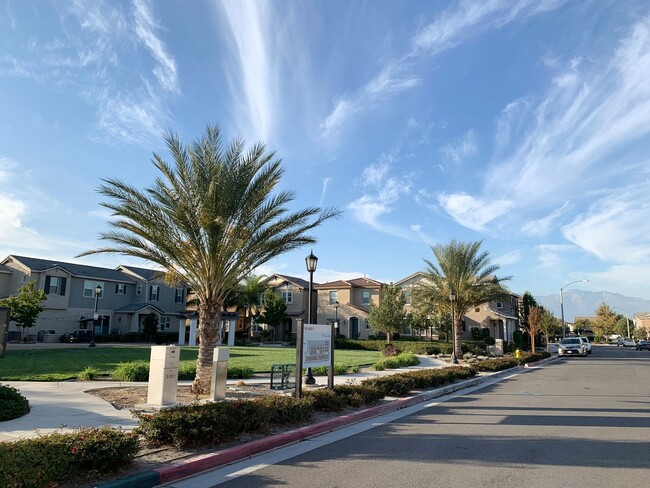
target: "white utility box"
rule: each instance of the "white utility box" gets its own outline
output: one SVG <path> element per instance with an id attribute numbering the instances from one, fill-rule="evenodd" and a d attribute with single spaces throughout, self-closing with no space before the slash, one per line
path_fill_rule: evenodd
<path id="1" fill-rule="evenodd" d="M 229 357 L 230 348 L 222 347 L 214 348 L 210 400 L 214 401 L 225 399 L 226 393 L 227 369 Z"/>
<path id="2" fill-rule="evenodd" d="M 172 406 L 176 404 L 180 348 L 176 346 L 152 346 L 151 349 L 147 404 L 154 406 Z"/>

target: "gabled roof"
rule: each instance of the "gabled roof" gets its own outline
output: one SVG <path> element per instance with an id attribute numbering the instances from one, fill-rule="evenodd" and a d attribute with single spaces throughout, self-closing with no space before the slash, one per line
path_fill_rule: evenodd
<path id="1" fill-rule="evenodd" d="M 264 281 L 268 282 L 275 278 L 278 278 L 284 281 L 286 281 L 301 288 L 306 289 L 309 287 L 309 282 L 305 280 L 300 278 L 282 274 L 278 274 L 276 273 Z M 314 283 L 314 287 L 318 285 L 317 283 Z"/>
<path id="2" fill-rule="evenodd" d="M 400 286 L 404 283 L 419 277 L 421 279 L 425 279 L 426 275 L 423 271 L 418 271 L 414 273 L 396 282 L 395 281 L 395 285 Z"/>
<path id="3" fill-rule="evenodd" d="M 114 269 L 56 261 L 22 256 L 10 255 L 2 261 L 2 265 L 13 260 L 28 270 L 36 272 L 43 272 L 50 269 L 59 268 L 70 274 L 71 276 L 96 280 L 114 281 L 124 283 L 135 283 L 128 279 L 124 274 Z"/>
<path id="4" fill-rule="evenodd" d="M 140 311 L 148 307 L 156 310 L 159 314 L 164 314 L 165 312 L 154 304 L 150 303 L 140 302 L 142 303 L 136 303 L 130 304 L 115 310 L 116 313 L 135 313 Z"/>
<path id="5" fill-rule="evenodd" d="M 0 264 L 0 273 L 7 273 L 11 274 L 12 273 L 11 269 L 6 266 L 2 264 Z"/>
<path id="6" fill-rule="evenodd" d="M 117 267 L 117 270 L 124 272 L 124 273 L 132 275 L 142 280 L 147 282 L 151 281 L 155 279 L 164 277 L 164 271 L 156 270 L 145 268 L 136 267 L 132 266 L 121 265 Z"/>
<path id="7" fill-rule="evenodd" d="M 383 286 L 381 282 L 364 277 L 347 280 L 339 280 L 320 284 L 315 286 L 316 288 L 323 289 L 346 288 L 379 288 Z"/>

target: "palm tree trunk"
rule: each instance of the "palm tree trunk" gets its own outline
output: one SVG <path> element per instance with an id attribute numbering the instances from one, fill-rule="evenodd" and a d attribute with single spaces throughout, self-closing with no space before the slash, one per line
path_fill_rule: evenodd
<path id="1" fill-rule="evenodd" d="M 455 357 L 460 361 L 463 357 L 461 342 L 461 333 L 460 320 L 458 317 L 454 317 L 454 320 L 452 326 L 452 334 L 455 334 Z"/>
<path id="2" fill-rule="evenodd" d="M 217 344 L 219 335 L 220 319 L 222 304 L 213 302 L 199 305 L 199 325 L 198 329 L 199 343 L 199 350 L 196 368 L 196 376 L 192 386 L 192 392 L 196 394 L 205 394 L 210 392 L 212 376 L 212 368 L 214 348 Z"/>

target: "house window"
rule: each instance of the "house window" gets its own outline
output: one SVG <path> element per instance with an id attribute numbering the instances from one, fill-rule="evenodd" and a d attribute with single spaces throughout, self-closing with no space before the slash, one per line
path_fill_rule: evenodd
<path id="1" fill-rule="evenodd" d="M 158 301 L 159 299 L 159 286 L 155 285 L 151 285 L 150 288 L 149 300 L 152 301 Z"/>
<path id="2" fill-rule="evenodd" d="M 292 304 L 292 295 L 293 295 L 291 291 L 283 291 L 282 294 L 282 298 L 286 304 Z"/>
<path id="3" fill-rule="evenodd" d="M 503 303 L 501 302 L 496 302 L 496 305 L 497 309 L 502 309 L 503 307 Z"/>
<path id="4" fill-rule="evenodd" d="M 125 295 L 126 293 L 126 284 L 116 284 L 115 287 L 115 294 L 118 295 Z"/>
<path id="5" fill-rule="evenodd" d="M 62 277 L 46 276 L 45 285 L 45 290 L 44 290 L 46 294 L 61 295 L 61 296 L 65 295 L 66 285 L 66 278 Z"/>
<path id="6" fill-rule="evenodd" d="M 405 299 L 405 304 L 407 305 L 411 305 L 411 294 L 410 290 L 403 290 L 403 292 L 402 292 Z"/>
<path id="7" fill-rule="evenodd" d="M 176 288 L 175 299 L 175 303 L 183 303 L 184 301 L 184 289 L 182 288 Z"/>
<path id="8" fill-rule="evenodd" d="M 171 326 L 171 317 L 167 316 L 162 316 L 164 317 L 160 317 L 159 324 L 159 329 L 160 331 L 169 330 Z"/>
<path id="9" fill-rule="evenodd" d="M 413 335 L 413 331 L 411 326 L 406 326 L 401 334 L 407 336 L 411 336 Z"/>
<path id="10" fill-rule="evenodd" d="M 258 296 L 258 304 L 260 305 L 264 305 L 264 293 L 260 293 Z"/>
<path id="11" fill-rule="evenodd" d="M 22 283 L 26 283 L 27 281 L 27 275 L 23 275 L 22 278 Z"/>
<path id="12" fill-rule="evenodd" d="M 370 304 L 370 292 L 368 291 L 363 291 L 362 294 L 362 303 L 363 305 L 367 305 Z"/>
<path id="13" fill-rule="evenodd" d="M 141 284 L 137 284 L 136 287 L 136 295 L 142 295 L 142 286 Z"/>
<path id="14" fill-rule="evenodd" d="M 84 285 L 83 296 L 89 298 L 95 298 L 95 288 L 98 286 L 102 288 L 99 294 L 99 298 L 103 298 L 103 295 L 105 286 L 104 282 L 100 282 L 88 280 L 84 280 Z"/>
<path id="15" fill-rule="evenodd" d="M 336 304 L 338 300 L 338 291 L 330 291 L 329 294 L 329 304 L 332 305 Z"/>

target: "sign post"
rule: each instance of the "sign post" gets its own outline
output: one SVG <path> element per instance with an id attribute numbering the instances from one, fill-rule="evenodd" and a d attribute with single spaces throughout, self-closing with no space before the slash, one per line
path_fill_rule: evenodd
<path id="1" fill-rule="evenodd" d="M 5 354 L 7 341 L 8 329 L 10 321 L 10 315 L 11 309 L 8 307 L 0 307 L 0 358 L 3 358 Z"/>

